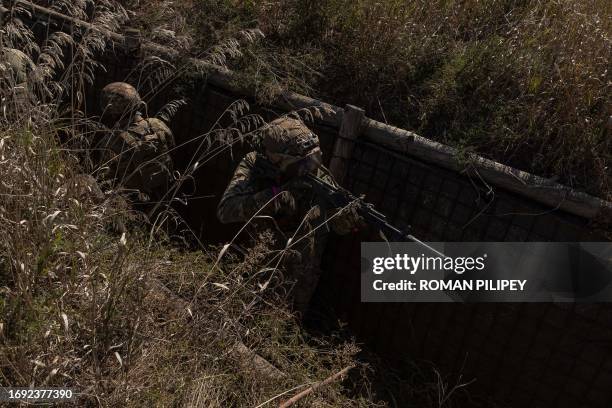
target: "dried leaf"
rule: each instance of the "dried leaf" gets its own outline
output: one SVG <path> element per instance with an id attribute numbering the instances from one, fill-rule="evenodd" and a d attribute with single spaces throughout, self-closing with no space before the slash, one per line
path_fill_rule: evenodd
<path id="1" fill-rule="evenodd" d="M 51 370 L 51 371 L 44 381 L 44 384 L 47 384 L 50 380 L 56 376 L 59 370 L 56 368 L 55 368 Z"/>
<path id="2" fill-rule="evenodd" d="M 62 320 L 65 331 L 68 331 L 69 329 L 69 327 L 68 316 L 64 313 L 62 311 L 61 316 Z"/>
<path id="3" fill-rule="evenodd" d="M 217 264 L 225 253 L 226 253 L 230 246 L 229 242 L 228 244 L 225 244 L 221 250 L 217 258 L 217 262 L 216 260 Z"/>
<path id="4" fill-rule="evenodd" d="M 121 367 L 123 366 L 123 362 L 121 357 L 119 353 L 116 351 L 115 350 L 114 354 Z"/>

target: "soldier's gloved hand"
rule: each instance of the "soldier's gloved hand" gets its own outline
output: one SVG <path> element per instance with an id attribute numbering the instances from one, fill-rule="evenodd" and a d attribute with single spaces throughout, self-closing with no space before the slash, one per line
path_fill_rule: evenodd
<path id="1" fill-rule="evenodd" d="M 312 188 L 311 184 L 303 177 L 294 177 L 280 187 L 280 189 L 292 192 L 295 195 L 299 195 L 300 192 L 305 191 L 311 190 Z"/>
<path id="2" fill-rule="evenodd" d="M 333 231 L 340 235 L 345 235 L 352 232 L 360 230 L 366 227 L 367 224 L 363 218 L 358 212 L 356 202 L 344 208 L 340 209 L 339 210 L 330 221 Z"/>
<path id="3" fill-rule="evenodd" d="M 259 192 L 253 196 L 254 204 L 249 208 L 253 208 L 253 212 L 254 212 L 260 209 L 259 215 L 280 215 L 284 216 L 293 214 L 296 210 L 296 199 L 293 193 L 280 187 L 272 187 Z"/>
<path id="4" fill-rule="evenodd" d="M 297 208 L 296 199 L 293 193 L 287 190 L 282 190 L 277 196 L 273 203 L 275 209 L 275 213 L 281 216 L 289 216 L 295 213 Z"/>

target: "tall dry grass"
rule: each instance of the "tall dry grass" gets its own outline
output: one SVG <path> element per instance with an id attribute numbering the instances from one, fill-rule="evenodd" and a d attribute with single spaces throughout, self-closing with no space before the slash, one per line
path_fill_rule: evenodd
<path id="1" fill-rule="evenodd" d="M 289 88 L 341 104 L 352 103 L 365 107 L 369 115 L 383 121 L 420 132 L 425 136 L 458 147 L 463 152 L 475 152 L 513 166 L 561 181 L 573 187 L 610 199 L 610 116 L 611 74 L 608 66 L 612 55 L 610 2 L 605 0 L 535 1 L 490 0 L 409 2 L 396 0 L 325 0 L 314 2 L 280 1 L 194 0 L 180 3 L 189 14 L 182 23 L 195 33 L 196 46 L 247 27 L 260 27 L 269 40 L 249 51 L 256 57 L 238 62 L 234 67 L 243 73 L 243 79 L 258 86 L 263 97 L 273 95 L 281 89 Z"/>
<path id="2" fill-rule="evenodd" d="M 206 134 L 193 136 L 201 142 L 184 174 L 177 174 L 175 186 L 156 206 L 154 219 L 138 213 L 116 189 L 101 190 L 95 178 L 101 165 L 91 158 L 88 142 L 101 127 L 95 118 L 85 117 L 80 108 L 88 87 L 100 65 L 98 55 L 109 46 L 107 37 L 94 30 L 73 37 L 54 31 L 39 40 L 15 15 L 0 30 L 0 47 L 24 49 L 33 61 L 25 83 L 16 84 L 4 63 L 0 79 L 0 303 L 0 383 L 4 386 L 62 386 L 76 389 L 78 406 L 270 406 L 357 362 L 358 347 L 342 333 L 315 337 L 305 332 L 288 308 L 285 297 L 277 288 L 282 280 L 278 270 L 269 267 L 278 261 L 270 235 L 264 234 L 241 256 L 228 247 L 188 247 L 171 242 L 158 220 L 177 217 L 171 206 L 179 188 L 200 166 L 223 151 L 252 137 L 258 129 L 267 126 L 259 116 L 250 113 L 248 103 L 238 100 L 225 113 L 232 125 L 223 128 L 222 119 Z M 453 406 L 457 394 L 455 382 L 429 367 L 412 366 L 408 381 L 372 359 L 372 366 L 359 363 L 348 382 L 327 385 L 301 402 L 303 406 L 343 406 L 368 407 L 389 405 L 384 401 L 407 401 L 416 406 Z M 110 1 L 40 2 L 58 10 L 87 20 L 107 29 L 116 29 L 130 13 Z M 192 67 L 157 59 L 144 59 L 139 67 L 144 96 L 151 97 Z M 210 61 L 222 64 L 241 55 L 239 41 L 227 39 L 203 53 Z M 279 376 L 253 369 L 242 351 L 243 345 L 260 355 L 284 374 Z M 186 101 L 171 101 L 159 114 L 168 120 Z M 190 235 L 189 228 L 177 219 L 182 234 Z M 254 32 L 245 32 L 243 37 L 254 38 Z M 298 112 L 307 117 L 318 112 Z"/>
<path id="3" fill-rule="evenodd" d="M 269 406 L 353 363 L 357 348 L 353 343 L 308 338 L 288 309 L 284 297 L 265 284 L 270 238 L 264 235 L 243 259 L 226 250 L 202 246 L 198 249 L 173 244 L 155 222 L 136 212 L 118 190 L 101 190 L 94 177 L 100 164 L 91 159 L 87 144 L 101 125 L 78 110 L 99 63 L 98 54 L 108 46 L 104 34 L 90 32 L 73 37 L 53 31 L 40 42 L 14 14 L 0 30 L 0 51 L 15 47 L 26 51 L 34 63 L 28 64 L 27 81 L 17 83 L 14 67 L 0 60 L 0 235 L 0 384 L 4 386 L 36 387 L 51 386 L 72 387 L 77 394 L 76 406 Z M 233 119 L 228 129 L 217 125 L 208 133 L 197 137 L 202 143 L 188 168 L 193 169 L 243 139 L 263 124 L 260 118 L 249 113 L 247 103 L 238 100 L 225 114 Z M 361 390 L 349 396 L 340 383 L 333 384 L 310 396 L 304 403 L 343 406 L 375 406 L 365 374 L 354 382 Z M 53 2 L 50 6 L 108 28 L 119 26 L 126 12 L 109 1 L 91 15 L 90 7 L 101 2 Z M 251 368 L 242 350 L 245 345 L 275 365 L 285 375 L 272 377 Z M 157 61 L 167 71 L 153 70 L 151 87 L 163 87 L 187 68 Z M 209 57 L 218 64 L 235 54 L 237 43 L 230 40 L 212 48 Z M 172 189 L 157 214 L 173 216 L 169 205 L 177 191 Z M 182 104 L 173 102 L 159 113 L 169 118 Z M 177 189 L 188 173 L 177 176 Z"/>

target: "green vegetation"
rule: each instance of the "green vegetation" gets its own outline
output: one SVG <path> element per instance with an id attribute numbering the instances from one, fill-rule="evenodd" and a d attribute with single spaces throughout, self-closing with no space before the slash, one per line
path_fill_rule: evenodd
<path id="1" fill-rule="evenodd" d="M 366 357 L 343 332 L 318 337 L 305 332 L 274 285 L 268 265 L 270 241 L 264 234 L 244 259 L 230 250 L 201 246 L 196 249 L 176 244 L 157 226 L 146 222 L 117 191 L 98 192 L 92 177 L 99 169 L 92 165 L 86 141 L 97 126 L 80 113 L 84 87 L 97 63 L 94 56 L 107 44 L 101 34 L 89 31 L 78 43 L 66 35 L 51 34 L 42 48 L 33 41 L 33 34 L 15 18 L 0 29 L 0 47 L 20 48 L 37 57 L 27 86 L 15 87 L 0 76 L 0 278 L 0 383 L 18 386 L 69 386 L 80 392 L 79 406 L 270 406 L 350 365 L 357 365 L 347 382 L 334 382 L 300 402 L 301 406 L 386 406 L 388 400 L 403 406 L 452 406 L 458 398 L 475 403 L 462 387 L 432 368 L 410 363 L 408 379 L 379 366 L 360 363 Z M 305 1 L 153 0 L 141 2 L 135 19 L 157 40 L 193 50 L 210 49 L 245 28 L 260 27 L 268 40 L 247 46 L 233 66 L 244 80 L 257 86 L 263 101 L 288 88 L 339 103 L 353 103 L 366 107 L 370 116 L 421 132 L 426 136 L 561 180 L 609 198 L 609 93 L 610 27 L 608 2 L 435 1 L 423 4 L 396 1 L 338 0 Z M 99 1 L 92 17 L 85 12 L 89 1 L 60 1 L 52 2 L 58 9 L 116 32 L 126 14 L 111 1 Z M 234 130 L 262 125 L 261 118 L 248 114 L 246 104 L 237 102 L 229 116 L 235 117 Z M 244 345 L 274 365 L 284 376 L 254 370 L 237 345 Z M 64 62 L 63 49 L 71 48 L 73 64 Z M 216 130 L 238 140 L 246 135 Z M 203 135 L 203 145 L 213 145 L 212 135 Z M 240 54 L 226 46 L 227 54 Z"/>
<path id="2" fill-rule="evenodd" d="M 218 248 L 206 247 L 195 250 L 172 244 L 167 235 L 135 216 L 124 198 L 113 190 L 98 196 L 94 179 L 84 175 L 86 161 L 77 160 L 76 151 L 66 147 L 75 140 L 64 141 L 57 135 L 62 123 L 52 105 L 47 106 L 49 117 L 36 117 L 40 105 L 20 105 L 21 119 L 0 122 L 0 234 L 4 237 L 0 242 L 0 384 L 16 386 L 69 386 L 79 393 L 78 406 L 193 406 L 206 407 L 255 406 L 270 400 L 274 404 L 352 364 L 358 349 L 353 343 L 320 337 L 313 339 L 300 329 L 299 321 L 289 312 L 284 297 L 271 285 L 263 285 L 272 276 L 262 272 L 267 258 L 269 241 L 264 236 L 243 261 L 228 251 L 222 258 Z M 377 406 L 370 395 L 365 365 L 359 365 L 353 386 L 364 388 L 358 393 L 348 393 L 338 382 L 305 399 L 305 403 L 363 407 Z M 248 356 L 236 349 L 239 343 L 264 356 L 285 374 L 278 378 L 250 368 Z M 2 98 L 11 106 L 11 93 L 5 93 Z"/>
<path id="3" fill-rule="evenodd" d="M 456 398 L 470 399 L 462 384 L 440 375 L 433 367 L 412 365 L 407 380 L 367 357 L 341 329 L 329 335 L 310 335 L 288 308 L 278 269 L 270 268 L 270 260 L 280 252 L 271 250 L 270 236 L 263 233 L 244 256 L 230 248 L 176 243 L 164 227 L 189 240 L 189 231 L 170 208 L 161 208 L 158 219 L 170 219 L 177 222 L 159 225 L 131 207 L 129 198 L 95 180 L 101 169 L 89 147 L 91 137 L 101 130 L 97 120 L 83 117 L 81 110 L 85 88 L 98 64 L 97 53 L 108 45 L 104 35 L 92 29 L 77 40 L 63 33 L 50 33 L 42 47 L 34 42 L 32 32 L 12 15 L 0 30 L 0 51 L 25 49 L 31 57 L 30 71 L 22 76 L 21 65 L 3 61 L 0 72 L 0 229 L 0 356 L 0 385 L 20 387 L 72 387 L 78 394 L 76 406 L 128 406 L 250 407 L 276 406 L 281 401 L 351 366 L 350 381 L 333 381 L 298 402 L 295 406 L 388 407 L 385 401 L 405 401 L 408 406 L 452 406 Z M 222 138 L 224 148 L 247 136 L 254 127 L 263 125 L 261 117 L 249 113 L 245 101 L 237 101 L 226 113 L 235 119 L 230 129 L 215 129 L 202 137 L 203 160 L 210 159 Z M 85 12 L 88 2 L 54 2 L 61 10 L 115 32 L 126 13 L 112 1 L 97 1 L 98 8 L 90 18 Z M 229 40 L 209 56 L 217 62 L 237 53 L 236 43 Z M 253 352 L 266 359 L 269 366 L 253 366 Z M 72 62 L 65 61 L 64 49 L 71 49 Z"/>
<path id="4" fill-rule="evenodd" d="M 260 28 L 268 38 L 252 47 L 234 67 L 240 71 L 244 80 L 257 85 L 263 100 L 287 88 L 342 105 L 350 103 L 365 107 L 369 116 L 419 133 L 425 136 L 564 183 L 610 200 L 611 119 L 610 115 L 612 35 L 611 4 L 605 0 L 571 1 L 457 0 L 410 1 L 396 0 L 243 1 L 231 0 L 186 0 L 173 3 L 172 15 L 183 17 L 165 18 L 157 11 L 157 22 L 164 21 L 168 27 L 194 39 L 196 51 L 244 28 Z M 156 0 L 149 2 L 157 5 L 169 3 Z"/>
<path id="5" fill-rule="evenodd" d="M 106 47 L 106 38 L 93 30 L 78 42 L 62 33 L 51 33 L 42 48 L 34 42 L 32 33 L 18 19 L 10 18 L 0 31 L 0 52 L 19 48 L 31 51 L 30 71 L 22 71 L 22 65 L 3 61 L 0 68 L 0 314 L 0 385 L 19 387 L 71 387 L 78 395 L 77 406 L 171 406 L 214 407 L 274 405 L 349 365 L 354 365 L 357 348 L 353 342 L 320 337 L 315 340 L 301 330 L 299 322 L 289 311 L 283 293 L 264 283 L 273 278 L 263 270 L 269 250 L 264 236 L 245 260 L 212 247 L 193 248 L 173 243 L 160 226 L 152 224 L 130 207 L 129 201 L 116 190 L 101 191 L 94 177 L 100 172 L 86 143 L 100 124 L 83 117 L 79 109 L 88 73 L 96 66 L 97 51 Z M 351 382 L 359 391 L 349 393 L 339 381 L 306 398 L 303 403 L 324 405 L 377 406 L 369 392 L 366 366 L 359 364 L 354 370 L 357 379 Z M 99 2 L 100 9 L 90 21 L 113 31 L 124 13 L 111 2 Z M 243 350 L 264 355 L 284 376 L 272 375 L 250 366 L 251 356 Z M 83 17 L 87 2 L 65 2 L 71 14 Z M 63 45 L 71 45 L 72 64 L 66 64 Z M 176 217 L 168 207 L 159 218 Z"/>

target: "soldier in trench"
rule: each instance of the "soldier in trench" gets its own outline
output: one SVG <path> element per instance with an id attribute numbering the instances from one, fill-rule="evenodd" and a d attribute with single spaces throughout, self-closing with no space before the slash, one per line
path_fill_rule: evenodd
<path id="1" fill-rule="evenodd" d="M 141 112 L 146 106 L 135 88 L 127 83 L 117 82 L 106 85 L 101 93 L 102 122 L 106 127 L 93 146 L 100 168 L 102 180 L 111 187 L 128 192 L 140 203 L 146 203 L 150 206 L 169 199 L 168 192 L 173 182 L 173 164 L 168 152 L 175 146 L 173 134 L 164 122 L 155 118 L 145 118 Z"/>
<path id="2" fill-rule="evenodd" d="M 333 185 L 338 185 L 329 171 L 323 166 L 319 140 L 300 120 L 283 117 L 270 123 L 269 128 L 264 131 L 258 149 L 247 154 L 238 166 L 218 205 L 217 216 L 222 223 L 248 223 L 255 215 L 273 219 L 275 237 L 280 250 L 284 249 L 289 239 L 291 249 L 283 251 L 282 264 L 286 274 L 285 282 L 289 287 L 294 309 L 303 315 L 307 310 L 311 298 L 316 288 L 321 273 L 320 266 L 321 258 L 330 229 L 342 236 L 361 227 L 365 224 L 353 207 L 341 208 L 327 208 L 325 198 L 319 196 L 304 179 L 304 175 L 313 174 Z"/>
<path id="3" fill-rule="evenodd" d="M 0 51 L 1 59 L 3 63 L 0 69 L 0 78 L 8 85 L 13 87 L 26 85 L 28 81 L 28 76 L 35 71 L 35 66 L 31 59 L 26 54 L 19 50 L 11 48 L 2 48 Z"/>
<path id="4" fill-rule="evenodd" d="M 35 65 L 28 55 L 19 50 L 0 46 L 0 106 L 2 114 L 8 119 L 12 120 L 20 117 L 24 110 L 27 109 L 32 101 L 32 93 L 38 82 L 38 78 Z"/>

